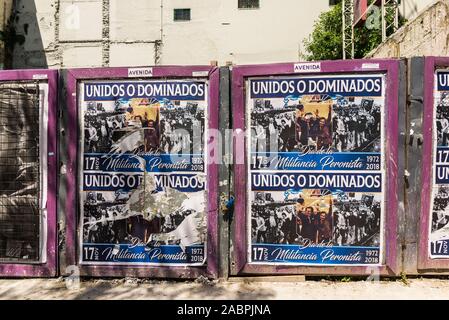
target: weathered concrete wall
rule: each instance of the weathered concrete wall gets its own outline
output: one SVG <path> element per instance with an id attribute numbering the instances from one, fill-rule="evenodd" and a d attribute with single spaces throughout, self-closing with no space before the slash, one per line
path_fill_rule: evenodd
<path id="1" fill-rule="evenodd" d="M 449 54 L 449 0 L 440 0 L 430 5 L 420 14 L 414 19 L 410 21 L 383 43 L 369 54 L 368 57 L 407 57 L 427 55 L 440 56 L 444 56 Z"/>
<path id="2" fill-rule="evenodd" d="M 154 17 L 160 17 L 160 5 L 159 1 L 135 0 L 130 1 L 112 0 L 16 0 L 14 5 L 16 19 L 14 25 L 17 32 L 25 36 L 25 41 L 23 45 L 16 44 L 14 50 L 13 68 L 35 68 L 87 67 L 155 64 L 155 42 L 159 41 L 160 35 L 160 18 L 155 21 Z"/>
<path id="3" fill-rule="evenodd" d="M 25 37 L 25 43 L 15 45 L 13 59 L 13 68 L 121 66 L 164 64 L 207 64 L 214 59 L 222 66 L 228 61 L 239 64 L 283 62 L 300 60 L 304 50 L 302 42 L 312 31 L 314 22 L 320 14 L 329 8 L 328 0 L 284 0 L 280 2 L 273 0 L 260 0 L 260 9 L 237 9 L 237 1 L 208 0 L 27 0 L 1 0 L 5 2 L 14 2 L 14 26 L 17 32 Z M 416 16 L 421 9 L 432 0 L 402 0 L 401 11 L 408 18 Z M 174 21 L 172 11 L 176 8 L 191 8 L 191 21 L 181 22 Z M 387 55 L 398 50 L 392 39 L 384 47 L 378 49 L 379 55 Z M 441 44 L 440 37 L 434 41 L 437 46 Z M 417 42 L 413 39 L 409 41 L 411 46 Z"/>

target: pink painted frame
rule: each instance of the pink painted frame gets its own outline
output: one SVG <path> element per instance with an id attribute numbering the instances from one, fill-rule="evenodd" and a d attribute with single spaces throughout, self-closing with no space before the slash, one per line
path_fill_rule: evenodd
<path id="1" fill-rule="evenodd" d="M 48 112 L 47 135 L 47 202 L 46 206 L 47 210 L 47 261 L 44 263 L 27 264 L 23 263 L 0 263 L 0 277 L 53 277 L 57 275 L 57 222 L 56 224 L 57 216 L 57 153 L 57 99 L 58 89 L 57 85 L 58 77 L 58 71 L 54 70 L 9 70 L 5 71 L 0 71 L 0 81 L 40 81 L 48 83 Z"/>
<path id="2" fill-rule="evenodd" d="M 71 69 L 67 70 L 67 108 L 69 121 L 67 131 L 69 142 L 67 160 L 67 180 L 66 219 L 66 264 L 79 266 L 81 275 L 109 277 L 122 277 L 127 276 L 161 278 L 195 278 L 201 275 L 213 278 L 218 277 L 218 163 L 208 163 L 208 176 L 207 180 L 208 192 L 207 219 L 208 223 L 207 240 L 207 267 L 151 266 L 145 266 L 119 265 L 115 266 L 93 265 L 78 265 L 78 258 L 77 251 L 79 247 L 77 233 L 77 226 L 78 208 L 77 204 L 78 186 L 78 138 L 79 134 L 77 100 L 77 85 L 79 80 L 94 79 L 140 79 L 138 78 L 128 78 L 128 68 L 119 67 L 117 68 L 93 68 Z M 199 78 L 209 78 L 209 117 L 208 121 L 209 129 L 218 129 L 219 99 L 219 68 L 210 66 L 153 66 L 151 79 L 164 78 L 193 78 L 195 74 L 200 74 Z M 218 141 L 211 136 L 206 138 L 210 150 L 216 150 Z"/>
<path id="3" fill-rule="evenodd" d="M 418 271 L 441 271 L 445 269 L 446 273 L 449 268 L 449 259 L 430 259 L 429 254 L 428 242 L 429 238 L 430 208 L 431 203 L 432 185 L 433 160 L 432 155 L 434 154 L 433 145 L 433 131 L 434 99 L 434 72 L 439 67 L 449 67 L 449 57 L 425 57 L 424 68 L 424 90 L 423 123 L 423 149 L 422 172 L 421 214 L 420 218 L 419 233 L 418 262 Z"/>
<path id="4" fill-rule="evenodd" d="M 376 60 L 321 61 L 321 72 L 301 73 L 301 75 L 311 75 L 328 74 L 385 72 L 386 76 L 387 87 L 386 100 L 387 107 L 385 120 L 386 132 L 386 158 L 387 175 L 385 206 L 389 209 L 385 213 L 385 265 L 378 267 L 379 275 L 395 275 L 399 273 L 398 250 L 398 184 L 398 117 L 400 60 Z M 285 264 L 277 265 L 247 264 L 247 257 L 246 188 L 246 179 L 239 179 L 235 178 L 235 233 L 233 237 L 234 247 L 233 257 L 234 265 L 232 274 L 296 274 L 319 275 L 361 275 L 370 274 L 373 268 L 369 268 L 362 266 L 325 266 L 289 265 Z M 245 81 L 246 77 L 261 76 L 300 75 L 294 72 L 294 63 L 282 63 L 278 64 L 237 66 L 233 68 L 232 81 L 233 130 L 245 130 Z M 246 155 L 245 164 L 234 164 L 234 170 L 235 177 L 247 177 Z M 234 144 L 234 163 L 236 163 L 236 155 L 246 153 L 246 148 L 237 150 Z M 373 64 L 379 66 L 371 70 Z"/>

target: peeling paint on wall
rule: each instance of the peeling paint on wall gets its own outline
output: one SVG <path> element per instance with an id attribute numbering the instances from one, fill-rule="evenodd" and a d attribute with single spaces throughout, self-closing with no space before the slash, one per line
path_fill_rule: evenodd
<path id="1" fill-rule="evenodd" d="M 116 57 L 123 56 L 129 61 L 126 65 L 150 65 L 157 64 L 161 59 L 161 42 L 158 38 L 145 40 L 139 38 L 133 39 L 133 30 L 125 30 L 126 37 L 115 39 L 111 36 L 117 34 L 116 30 L 127 24 L 127 13 L 119 12 L 123 17 L 124 21 L 117 22 L 115 13 L 118 0 L 92 0 L 68 2 L 59 0 L 42 0 L 37 2 L 24 0 L 12 0 L 14 7 L 14 30 L 20 35 L 24 37 L 24 43 L 14 46 L 11 59 L 10 67 L 18 69 L 25 68 L 47 68 L 116 66 L 123 65 L 124 60 Z M 151 28 L 142 20 L 136 19 L 141 24 L 140 28 L 145 29 Z M 137 12 L 142 16 L 146 12 Z M 158 23 L 158 37 L 160 26 Z"/>
<path id="2" fill-rule="evenodd" d="M 220 65 L 225 65 L 228 60 L 236 63 L 294 61 L 298 59 L 298 54 L 303 40 L 312 30 L 314 21 L 320 13 L 329 8 L 327 1 L 302 0 L 300 6 L 302 10 L 297 11 L 298 4 L 297 0 L 284 0 L 282 6 L 273 1 L 267 1 L 257 10 L 239 10 L 236 2 L 212 0 L 206 2 L 173 0 L 164 2 L 162 7 L 161 1 L 133 0 L 133 6 L 122 0 L 76 0 L 72 1 L 54 0 L 31 1 L 27 0 L 14 0 L 14 6 L 19 20 L 15 24 L 16 30 L 26 38 L 24 44 L 14 48 L 14 60 L 12 64 L 14 68 L 47 68 L 156 65 L 167 64 L 208 64 L 212 61 L 218 61 Z M 178 7 L 190 7 L 192 11 L 192 20 L 187 22 L 173 22 L 173 10 Z M 281 23 L 267 23 L 273 15 L 286 16 Z"/>
<path id="3" fill-rule="evenodd" d="M 414 19 L 410 21 L 401 28 L 392 36 L 366 56 L 374 58 L 397 57 L 407 57 L 428 55 L 431 56 L 445 56 L 449 54 L 449 0 L 441 0 L 432 4 Z"/>

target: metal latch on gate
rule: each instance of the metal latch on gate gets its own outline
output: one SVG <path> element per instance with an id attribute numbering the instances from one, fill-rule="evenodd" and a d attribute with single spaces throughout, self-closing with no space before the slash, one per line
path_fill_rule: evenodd
<path id="1" fill-rule="evenodd" d="M 233 217 L 234 205 L 235 200 L 234 196 L 230 196 L 230 198 L 226 200 L 223 210 L 223 217 L 224 221 L 231 221 Z"/>

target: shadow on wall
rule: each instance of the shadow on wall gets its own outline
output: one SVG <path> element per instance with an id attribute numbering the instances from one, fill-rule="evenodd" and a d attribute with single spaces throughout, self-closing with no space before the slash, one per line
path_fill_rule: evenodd
<path id="1" fill-rule="evenodd" d="M 38 18 L 35 1 L 25 0 L 13 0 L 13 5 L 11 14 L 5 29 L 6 33 L 5 42 L 5 69 L 45 68 L 48 67 L 46 55 L 43 44 L 39 21 L 42 25 L 47 22 L 45 16 Z"/>

